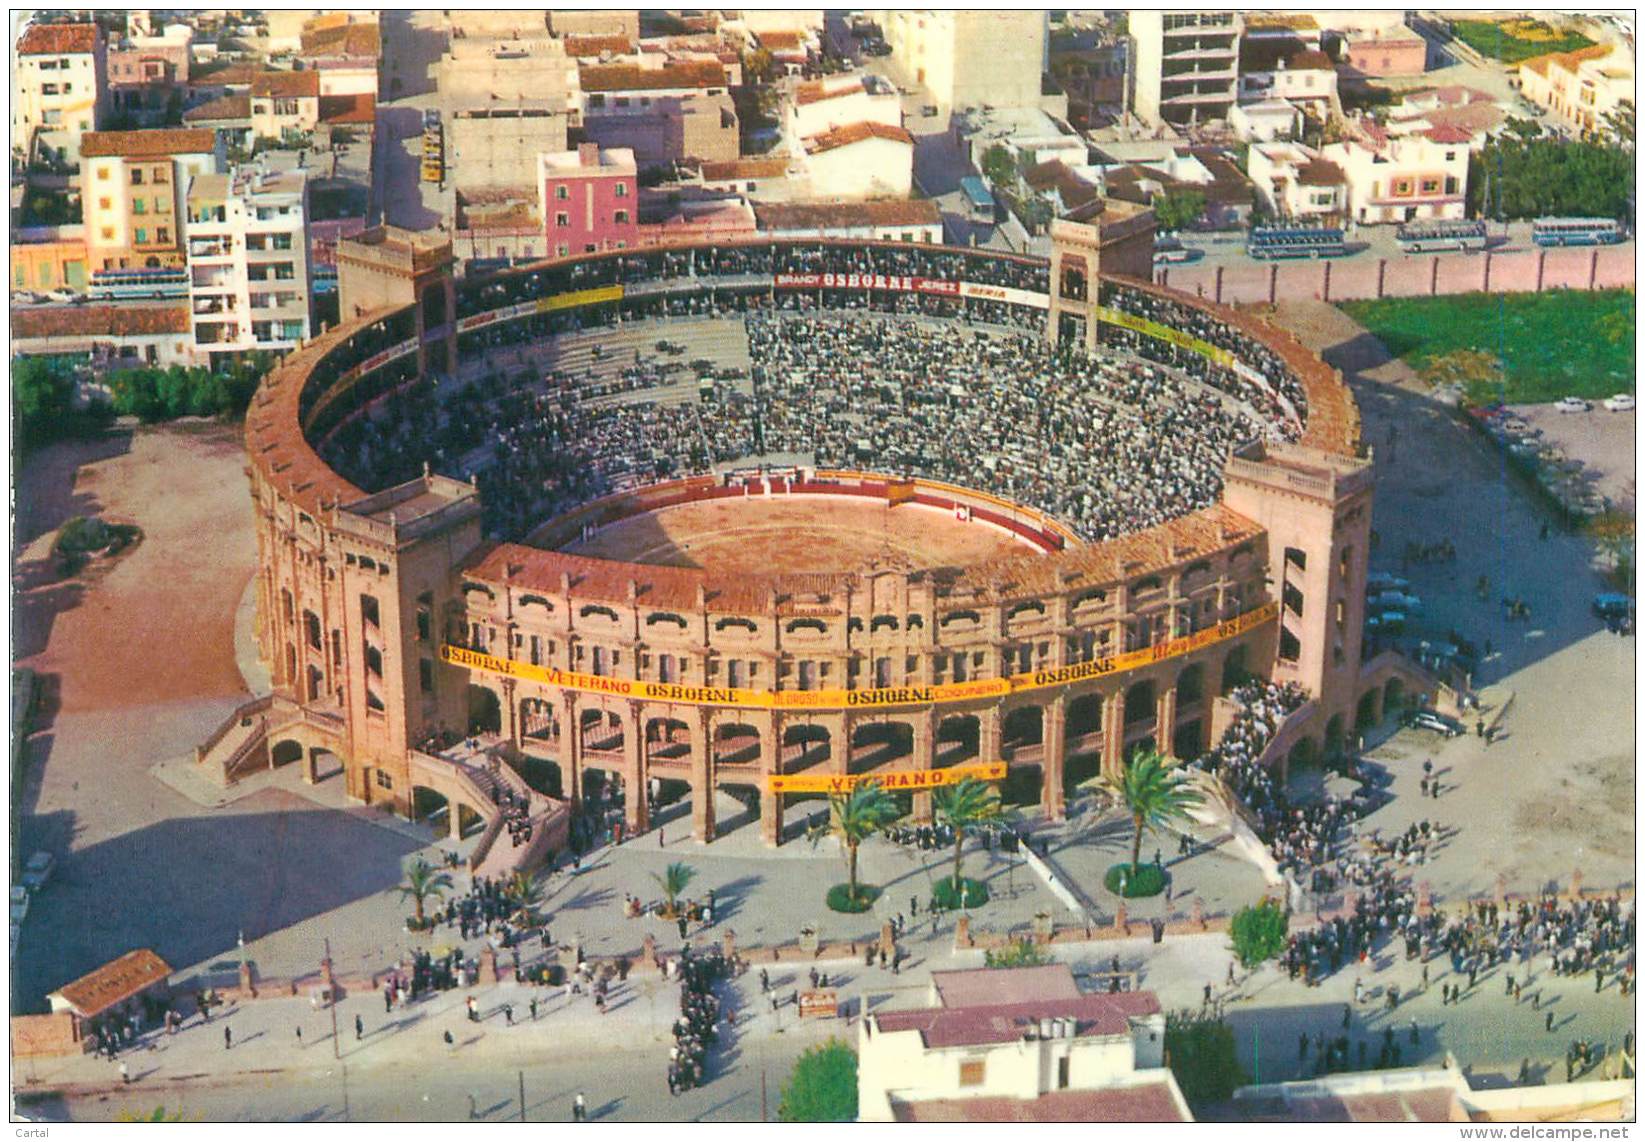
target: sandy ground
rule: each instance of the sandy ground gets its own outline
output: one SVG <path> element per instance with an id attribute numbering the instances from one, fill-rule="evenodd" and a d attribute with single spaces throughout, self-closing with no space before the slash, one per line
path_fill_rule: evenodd
<path id="1" fill-rule="evenodd" d="M 608 526 L 590 541 L 567 546 L 566 551 L 594 557 L 680 567 L 710 566 L 727 574 L 850 570 L 889 560 L 918 569 L 971 564 L 1000 555 L 1034 550 L 993 527 L 979 522 L 960 523 L 949 513 L 915 505 L 894 507 L 842 497 L 803 496 L 792 499 L 755 498 L 684 505 Z"/>
<path id="2" fill-rule="evenodd" d="M 1541 439 L 1560 448 L 1572 459 L 1582 462 L 1599 492 L 1631 514 L 1636 508 L 1636 476 L 1637 412 L 1612 413 L 1596 403 L 1593 409 L 1584 413 L 1561 413 L 1551 404 L 1510 405 L 1519 417 L 1545 434 Z"/>

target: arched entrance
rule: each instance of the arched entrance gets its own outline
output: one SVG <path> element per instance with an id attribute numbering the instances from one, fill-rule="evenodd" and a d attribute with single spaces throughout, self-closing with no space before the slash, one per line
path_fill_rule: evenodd
<path id="1" fill-rule="evenodd" d="M 1393 677 L 1388 680 L 1383 689 L 1383 710 L 1385 716 L 1390 713 L 1397 714 L 1401 712 L 1405 697 L 1404 684 L 1399 678 Z"/>
<path id="2" fill-rule="evenodd" d="M 1199 719 L 1194 719 L 1178 726 L 1172 735 L 1172 754 L 1177 758 L 1187 761 L 1198 757 L 1205 747 L 1202 723 Z"/>
<path id="3" fill-rule="evenodd" d="M 1380 692 L 1376 689 L 1371 689 L 1362 694 L 1357 705 L 1355 723 L 1356 732 L 1363 732 L 1373 728 L 1377 722 L 1377 714 L 1376 703 Z"/>
<path id="4" fill-rule="evenodd" d="M 1003 720 L 1001 734 L 1003 751 L 1008 760 L 1019 749 L 1040 745 L 1043 740 L 1043 709 L 1036 705 L 1018 707 L 1007 712 Z"/>
<path id="5" fill-rule="evenodd" d="M 786 773 L 794 772 L 827 763 L 831 758 L 831 734 L 827 728 L 819 724 L 804 723 L 787 726 L 782 737 L 782 771 Z"/>
<path id="6" fill-rule="evenodd" d="M 716 765 L 735 765 L 757 763 L 760 751 L 760 735 L 756 726 L 740 723 L 721 725 L 715 728 L 713 736 L 713 757 Z"/>
<path id="7" fill-rule="evenodd" d="M 468 701 L 468 732 L 472 734 L 501 733 L 502 725 L 501 705 L 497 694 L 489 688 L 470 684 L 467 689 Z"/>
<path id="8" fill-rule="evenodd" d="M 1145 679 L 1136 683 L 1127 689 L 1123 705 L 1124 715 L 1124 724 L 1127 728 L 1144 723 L 1154 718 L 1157 714 L 1154 683 Z"/>
<path id="9" fill-rule="evenodd" d="M 1064 765 L 1065 793 L 1071 795 L 1072 790 L 1100 774 L 1102 742 L 1102 712 L 1103 700 L 1101 694 L 1086 694 L 1068 701 L 1065 726 L 1067 754 Z"/>
<path id="10" fill-rule="evenodd" d="M 1205 688 L 1205 670 L 1203 664 L 1195 663 L 1184 669 L 1178 677 L 1176 684 L 1177 706 L 1178 710 L 1185 710 L 1203 700 Z"/>
<path id="11" fill-rule="evenodd" d="M 1228 695 L 1250 675 L 1247 666 L 1247 649 L 1243 643 L 1231 648 L 1223 662 L 1220 692 L 1223 697 Z"/>
<path id="12" fill-rule="evenodd" d="M 907 723 L 894 721 L 861 723 L 851 731 L 849 772 L 861 772 L 891 764 L 911 755 L 913 751 L 913 729 Z"/>
<path id="13" fill-rule="evenodd" d="M 291 739 L 286 739 L 275 744 L 270 751 L 270 760 L 271 768 L 277 768 L 284 765 L 300 761 L 304 758 L 305 750 L 301 742 Z"/>
<path id="14" fill-rule="evenodd" d="M 485 820 L 474 808 L 465 803 L 459 802 L 457 806 L 458 826 L 458 839 L 465 839 L 484 831 L 485 827 Z"/>
<path id="15" fill-rule="evenodd" d="M 344 771 L 344 764 L 341 758 L 327 748 L 316 746 L 309 749 L 309 760 L 314 781 L 319 782 L 341 775 Z"/>
<path id="16" fill-rule="evenodd" d="M 1343 741 L 1343 717 L 1339 714 L 1331 717 L 1327 724 L 1324 740 L 1324 758 L 1329 759 L 1335 759 L 1342 753 Z"/>
<path id="17" fill-rule="evenodd" d="M 556 743 L 560 735 L 559 720 L 552 704 L 539 698 L 527 697 L 520 701 L 519 722 L 522 739 L 529 742 Z"/>
<path id="18" fill-rule="evenodd" d="M 952 715 L 942 719 L 937 728 L 933 763 L 940 768 L 968 763 L 978 758 L 980 749 L 980 719 L 975 715 Z"/>
<path id="19" fill-rule="evenodd" d="M 412 791 L 411 816 L 414 821 L 428 824 L 438 835 L 445 836 L 449 831 L 449 819 L 450 803 L 446 796 L 430 788 L 423 786 L 414 786 Z"/>
<path id="20" fill-rule="evenodd" d="M 582 710 L 579 715 L 579 725 L 585 750 L 610 752 L 622 749 L 624 742 L 623 723 L 618 715 L 601 709 Z"/>

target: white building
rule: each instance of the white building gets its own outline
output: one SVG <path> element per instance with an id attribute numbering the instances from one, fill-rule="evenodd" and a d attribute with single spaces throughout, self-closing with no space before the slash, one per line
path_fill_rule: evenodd
<path id="1" fill-rule="evenodd" d="M 1339 166 L 1321 157 L 1317 151 L 1298 143 L 1268 142 L 1251 145 L 1248 154 L 1248 172 L 1258 196 L 1271 218 L 1321 225 L 1339 223 L 1346 217 L 1348 208 L 1348 188 L 1346 175 Z"/>
<path id="2" fill-rule="evenodd" d="M 1521 91 L 1528 100 L 1548 110 L 1579 134 L 1610 134 L 1606 119 L 1625 102 L 1632 105 L 1634 100 L 1634 64 L 1630 52 L 1618 44 L 1599 44 L 1575 51 L 1542 56 L 1524 62 L 1518 69 Z"/>
<path id="3" fill-rule="evenodd" d="M 107 49 L 102 29 L 93 24 L 29 24 L 18 41 L 12 91 L 12 147 L 14 154 L 32 160 L 39 147 L 49 147 L 53 157 L 72 167 L 79 162 L 81 135 L 101 128 L 107 106 Z"/>
<path id="4" fill-rule="evenodd" d="M 924 9 L 910 10 L 891 9 L 873 12 L 894 58 L 908 77 L 929 91 L 934 102 L 942 111 L 969 108 L 1036 108 L 1042 103 L 1042 75 L 1047 67 L 1048 19 L 1045 10 Z"/>
<path id="5" fill-rule="evenodd" d="M 1319 156 L 1341 168 L 1348 182 L 1348 214 L 1355 223 L 1402 222 L 1416 220 L 1456 220 L 1464 218 L 1469 150 L 1466 137 L 1443 128 L 1394 138 L 1368 120 L 1360 125 L 1364 138 L 1325 145 Z"/>
<path id="6" fill-rule="evenodd" d="M 1151 127 L 1166 124 L 1174 126 L 1226 119 L 1237 99 L 1239 50 L 1243 26 L 1240 13 L 1233 10 L 1187 11 L 1136 10 L 1129 13 L 1129 32 L 1133 42 L 1135 63 L 1132 111 Z"/>
<path id="7" fill-rule="evenodd" d="M 851 124 L 808 139 L 805 144 L 807 169 L 813 196 L 820 199 L 848 199 L 878 197 L 906 198 L 911 193 L 914 139 L 905 129 L 872 122 Z"/>
<path id="8" fill-rule="evenodd" d="M 1165 1017 L 1152 993 L 1081 994 L 1066 964 L 1019 969 L 989 969 L 932 973 L 931 1005 L 920 1009 L 872 1012 L 858 1026 L 858 1100 L 860 1121 L 1192 1121 L 1191 1115 L 1164 1057 Z"/>
<path id="9" fill-rule="evenodd" d="M 225 174 L 196 175 L 188 187 L 187 247 L 192 331 L 196 353 L 202 357 L 256 350 L 286 352 L 311 336 L 311 294 L 308 267 L 308 191 L 306 170 L 267 172 L 248 164 Z"/>
<path id="10" fill-rule="evenodd" d="M 1302 130 L 1302 114 L 1296 106 L 1282 99 L 1268 99 L 1255 102 L 1238 104 L 1229 112 L 1229 123 L 1238 139 L 1249 142 L 1265 142 L 1296 137 Z"/>
<path id="11" fill-rule="evenodd" d="M 901 101 L 894 87 L 881 77 L 869 74 L 827 77 L 797 84 L 789 105 L 789 131 L 792 139 L 801 141 L 853 123 L 872 122 L 891 127 L 903 126 Z"/>

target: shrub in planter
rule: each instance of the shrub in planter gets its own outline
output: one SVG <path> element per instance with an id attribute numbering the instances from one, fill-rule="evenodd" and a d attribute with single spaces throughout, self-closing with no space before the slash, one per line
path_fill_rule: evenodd
<path id="1" fill-rule="evenodd" d="M 871 908 L 881 893 L 881 889 L 877 886 L 862 884 L 857 885 L 856 896 L 851 896 L 849 884 L 841 883 L 833 886 L 826 892 L 826 905 L 833 911 L 852 914 L 865 912 Z"/>
<path id="2" fill-rule="evenodd" d="M 1105 875 L 1104 882 L 1108 890 L 1127 898 L 1138 898 L 1156 895 L 1163 891 L 1166 881 L 1166 875 L 1163 869 L 1153 864 L 1138 864 L 1134 870 L 1130 862 L 1122 862 L 1109 867 Z M 1122 877 L 1124 887 L 1121 889 Z"/>
<path id="3" fill-rule="evenodd" d="M 932 906 L 939 910 L 952 910 L 964 907 L 979 907 L 989 900 L 989 891 L 986 883 L 972 878 L 962 878 L 963 894 L 956 890 L 951 876 L 936 881 L 932 896 Z"/>

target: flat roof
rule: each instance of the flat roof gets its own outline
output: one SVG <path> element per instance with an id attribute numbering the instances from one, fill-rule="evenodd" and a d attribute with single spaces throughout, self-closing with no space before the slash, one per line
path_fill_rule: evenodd
<path id="1" fill-rule="evenodd" d="M 967 1098 L 902 1101 L 892 1095 L 892 1111 L 897 1122 L 1092 1122 L 1184 1122 L 1193 1120 L 1175 1098 L 1168 1083 L 1160 1081 L 1140 1085 L 1093 1090 L 1067 1090 L 1050 1092 L 1028 1099 L 993 1096 Z"/>

